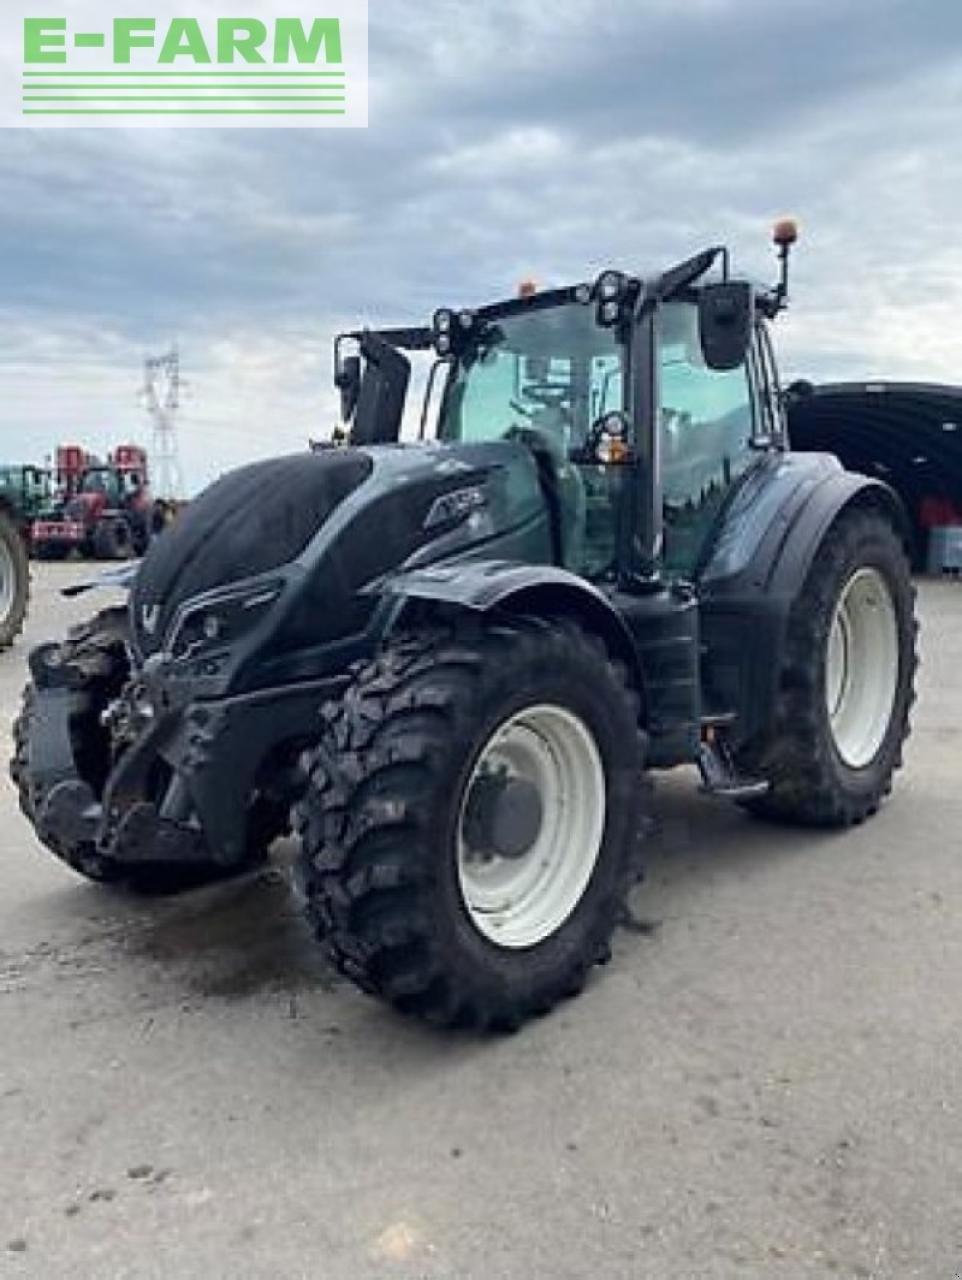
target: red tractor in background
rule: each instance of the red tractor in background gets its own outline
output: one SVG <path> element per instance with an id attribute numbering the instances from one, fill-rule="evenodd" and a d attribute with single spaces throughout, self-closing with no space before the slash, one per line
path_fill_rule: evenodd
<path id="1" fill-rule="evenodd" d="M 116 447 L 105 464 L 76 445 L 59 446 L 56 453 L 55 479 L 58 492 L 57 505 L 34 521 L 31 540 L 34 553 L 40 559 L 64 559 L 73 549 L 88 557 L 109 560 L 124 559 L 143 554 L 150 540 L 152 509 L 148 485 L 148 461 L 146 451 L 138 445 L 124 444 Z"/>

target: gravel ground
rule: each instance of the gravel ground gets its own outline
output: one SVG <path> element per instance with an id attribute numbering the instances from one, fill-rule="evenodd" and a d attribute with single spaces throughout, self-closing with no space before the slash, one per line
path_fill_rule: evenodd
<path id="1" fill-rule="evenodd" d="M 0 855 L 5 872 L 0 929 L 0 1275 L 48 1277 L 286 1277 L 517 1280 L 881 1277 L 950 1280 L 962 1273 L 962 856 L 962 583 L 922 584 L 923 666 L 914 733 L 895 796 L 875 821 L 845 836 L 778 831 L 698 796 L 687 770 L 661 781 L 649 876 L 632 903 L 643 928 L 620 931 L 614 960 L 581 998 L 509 1039 L 440 1035 L 401 1020 L 336 980 L 322 967 L 288 894 L 283 865 L 247 880 L 163 902 L 143 902 L 85 885 L 43 852 L 19 814 L 11 786 L 0 785 Z M 15 714 L 29 644 L 57 634 L 93 606 L 56 595 L 83 567 L 42 566 L 26 640 L 0 659 L 0 713 Z"/>

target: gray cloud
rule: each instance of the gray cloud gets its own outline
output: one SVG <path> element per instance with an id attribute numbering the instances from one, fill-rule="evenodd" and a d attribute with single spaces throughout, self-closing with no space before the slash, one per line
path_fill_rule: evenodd
<path id="1" fill-rule="evenodd" d="M 4 265 L 0 313 L 0 451 L 9 454 L 30 438 L 47 449 L 61 434 L 140 422 L 133 396 L 142 351 L 179 335 L 193 389 L 185 414 L 188 468 L 195 482 L 246 456 L 299 445 L 307 433 L 329 427 L 328 346 L 337 325 L 358 319 L 418 319 L 439 301 L 470 302 L 507 292 L 524 273 L 550 281 L 584 278 L 612 260 L 643 269 L 723 238 L 755 274 L 771 274 L 766 232 L 770 215 L 789 209 L 802 217 L 806 234 L 797 256 L 795 307 L 781 334 L 789 366 L 817 377 L 853 373 L 953 377 L 955 325 L 962 287 L 954 241 L 962 175 L 956 132 L 962 85 L 962 8 L 935 3 L 853 0 L 778 5 L 724 0 L 530 3 L 373 0 L 371 128 L 366 132 L 92 131 L 0 134 L 0 260 Z"/>

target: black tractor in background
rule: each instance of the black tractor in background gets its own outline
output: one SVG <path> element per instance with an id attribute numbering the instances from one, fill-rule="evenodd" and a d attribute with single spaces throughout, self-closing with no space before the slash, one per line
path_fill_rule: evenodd
<path id="1" fill-rule="evenodd" d="M 728 251 L 714 247 L 650 279 L 607 270 L 597 280 L 468 310 L 438 309 L 429 327 L 342 334 L 334 357 L 349 444 L 245 467 L 217 481 L 146 554 L 128 601 L 33 655 L 13 768 L 23 807 L 44 844 L 83 875 L 146 890 L 178 888 L 254 866 L 291 822 L 301 843 L 299 879 L 310 917 L 331 960 L 357 983 L 403 1010 L 443 1024 L 510 1029 L 579 990 L 592 966 L 608 958 L 611 934 L 642 863 L 646 772 L 697 763 L 704 792 L 730 798 L 761 818 L 843 828 L 873 815 L 890 788 L 908 730 L 917 645 L 903 510 L 885 484 L 843 470 L 833 456 L 790 452 L 768 326 L 784 304 L 793 224 L 775 229 L 783 268 L 774 289 L 730 277 Z M 434 355 L 421 428 L 435 416 L 434 438 L 399 443 L 410 370 L 408 350 Z"/>

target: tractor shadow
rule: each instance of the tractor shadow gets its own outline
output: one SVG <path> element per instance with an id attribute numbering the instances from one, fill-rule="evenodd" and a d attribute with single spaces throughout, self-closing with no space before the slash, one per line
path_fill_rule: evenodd
<path id="1" fill-rule="evenodd" d="M 242 1000 L 262 993 L 329 992 L 342 981 L 325 963 L 290 886 L 289 849 L 281 845 L 273 854 L 271 864 L 259 872 L 162 902 L 143 903 L 134 927 L 124 937 L 123 948 L 129 957 L 160 966 L 180 983 L 187 995 L 226 1000 Z"/>
<path id="2" fill-rule="evenodd" d="M 701 795 L 695 770 L 681 769 L 657 778 L 651 809 L 651 826 L 642 846 L 643 880 L 632 893 L 626 925 L 630 933 L 653 934 L 665 918 L 684 918 L 686 907 L 714 881 L 737 882 L 779 861 L 810 857 L 847 837 L 844 832 L 782 826 L 755 818 L 731 802 Z"/>
<path id="3" fill-rule="evenodd" d="M 337 991 L 338 1012 L 360 1019 L 371 1035 L 398 1036 L 400 1022 L 366 1001 L 343 1003 L 343 996 L 354 988 L 327 966 L 290 886 L 290 866 L 294 853 L 291 843 L 279 842 L 268 866 L 257 873 L 175 897 L 146 899 L 100 888 L 69 888 L 44 900 L 47 924 L 73 922 L 66 948 L 82 968 L 87 962 L 108 971 L 127 973 L 133 986 L 153 988 L 160 1004 L 212 1000 L 230 1002 L 280 998 L 305 1013 L 311 1006 L 326 1019 L 333 1013 L 331 996 Z M 621 935 L 627 964 L 636 947 L 657 946 L 661 923 L 693 916 L 714 884 L 736 882 L 780 860 L 808 857 L 840 836 L 771 826 L 751 818 L 730 804 L 699 796 L 693 771 L 682 770 L 658 780 L 652 805 L 653 827 L 643 845 L 645 880 L 632 892 Z"/>
<path id="4" fill-rule="evenodd" d="M 129 955 L 168 970 L 192 995 L 235 1001 L 267 992 L 330 992 L 346 983 L 324 961 L 290 886 L 291 844 L 276 845 L 269 867 L 253 875 L 162 902 L 134 904 L 138 918 L 122 944 Z M 737 879 L 776 859 L 804 857 L 836 835 L 771 826 L 755 820 L 727 802 L 712 801 L 697 793 L 694 772 L 681 771 L 658 782 L 653 803 L 653 827 L 644 845 L 645 880 L 631 896 L 631 909 L 622 923 L 630 934 L 653 935 L 663 919 L 683 917 L 692 900 L 715 878 Z"/>

